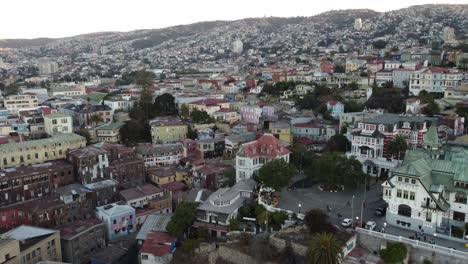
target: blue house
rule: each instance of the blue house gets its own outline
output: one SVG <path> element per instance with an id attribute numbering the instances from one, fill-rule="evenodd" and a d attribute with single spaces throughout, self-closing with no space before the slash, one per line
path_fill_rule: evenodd
<path id="1" fill-rule="evenodd" d="M 96 208 L 96 217 L 104 223 L 105 223 L 108 237 L 109 240 L 114 240 L 124 236 L 128 235 L 137 231 L 136 226 L 136 216 L 134 208 L 121 202 L 117 202 L 99 207 Z"/>
<path id="2" fill-rule="evenodd" d="M 327 111 L 329 111 L 331 116 L 335 119 L 338 119 L 341 114 L 344 113 L 344 104 L 338 101 L 328 101 L 327 104 Z"/>

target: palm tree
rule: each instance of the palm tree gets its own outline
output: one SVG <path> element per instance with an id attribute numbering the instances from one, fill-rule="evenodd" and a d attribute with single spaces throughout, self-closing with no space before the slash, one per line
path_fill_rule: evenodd
<path id="1" fill-rule="evenodd" d="M 321 233 L 314 236 L 310 242 L 309 245 L 308 253 L 307 253 L 310 264 L 338 264 L 342 263 L 343 258 L 342 247 L 341 243 L 335 238 L 333 234 L 329 233 Z"/>
<path id="2" fill-rule="evenodd" d="M 389 142 L 388 149 L 389 151 L 392 155 L 393 156 L 400 160 L 401 159 L 401 155 L 402 151 L 404 153 L 407 149 L 407 142 L 405 138 L 401 135 L 397 135 L 393 140 Z"/>

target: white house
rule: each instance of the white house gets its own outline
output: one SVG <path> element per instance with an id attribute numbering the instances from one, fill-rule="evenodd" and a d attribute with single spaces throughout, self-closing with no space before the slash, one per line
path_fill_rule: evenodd
<path id="1" fill-rule="evenodd" d="M 278 159 L 282 159 L 289 164 L 289 156 L 291 152 L 282 144 L 280 140 L 276 138 L 273 134 L 266 133 L 256 140 L 251 142 L 245 143 L 241 146 L 236 156 L 236 180 L 237 182 L 252 178 L 264 164 L 272 160 Z"/>
<path id="2" fill-rule="evenodd" d="M 53 113 L 55 114 L 45 115 L 44 118 L 44 124 L 45 132 L 50 135 L 53 135 L 59 133 L 72 133 L 72 117 L 68 115 L 60 113 Z"/>

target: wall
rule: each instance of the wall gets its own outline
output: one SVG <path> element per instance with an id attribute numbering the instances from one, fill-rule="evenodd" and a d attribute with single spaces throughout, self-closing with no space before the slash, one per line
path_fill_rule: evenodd
<path id="1" fill-rule="evenodd" d="M 229 262 L 236 264 L 257 264 L 256 260 L 252 257 L 250 256 L 233 249 L 229 248 L 225 246 L 220 246 L 217 252 L 219 257 Z M 265 264 L 272 264 L 274 263 L 268 262 L 262 262 Z"/>

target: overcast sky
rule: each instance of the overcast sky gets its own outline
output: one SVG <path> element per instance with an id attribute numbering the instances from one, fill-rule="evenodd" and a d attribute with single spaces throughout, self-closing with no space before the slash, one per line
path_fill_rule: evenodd
<path id="1" fill-rule="evenodd" d="M 369 8 L 378 11 L 386 11 L 403 8 L 412 5 L 436 3 L 468 4 L 468 0 L 399 0 L 387 1 L 365 0 L 236 0 L 229 1 L 224 0 L 0 0 L 0 39 L 5 38 L 66 37 L 86 33 L 105 31 L 128 31 L 136 29 L 159 28 L 175 25 L 204 21 L 221 20 L 234 20 L 248 17 L 279 16 L 285 17 L 294 16 L 309 16 L 333 9 Z"/>

